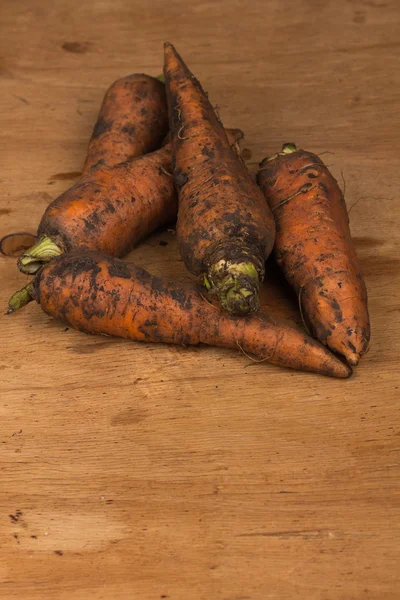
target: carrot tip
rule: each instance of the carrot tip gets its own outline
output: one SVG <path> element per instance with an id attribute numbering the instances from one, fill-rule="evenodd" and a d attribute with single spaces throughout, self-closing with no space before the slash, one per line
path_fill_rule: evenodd
<path id="1" fill-rule="evenodd" d="M 353 371 L 349 368 L 349 370 L 348 371 L 344 371 L 336 372 L 334 376 L 335 377 L 338 379 L 347 379 L 353 375 Z"/>
<path id="2" fill-rule="evenodd" d="M 358 365 L 360 358 L 360 354 L 358 353 L 344 353 L 344 355 L 349 365 L 353 366 L 354 367 Z"/>
<path id="3" fill-rule="evenodd" d="M 25 286 L 21 289 L 13 294 L 9 301 L 8 306 L 8 311 L 4 314 L 8 315 L 14 313 L 33 300 L 32 294 L 33 290 L 33 282 L 31 282 Z"/>
<path id="4" fill-rule="evenodd" d="M 352 368 L 345 362 L 340 358 L 331 353 L 329 350 L 325 349 L 326 352 L 329 353 L 329 359 L 327 362 L 326 370 L 322 374 L 330 375 L 329 376 L 341 379 L 346 379 L 350 377 L 353 373 Z"/>
<path id="5" fill-rule="evenodd" d="M 349 378 L 353 373 L 352 369 L 349 366 L 342 363 L 342 367 L 344 368 L 339 368 L 341 369 L 337 371 L 336 377 L 340 378 L 345 379 Z"/>
<path id="6" fill-rule="evenodd" d="M 44 235 L 29 249 L 22 254 L 17 261 L 17 265 L 20 271 L 26 274 L 35 274 L 42 266 L 53 258 L 62 254 L 62 251 L 48 236 Z"/>

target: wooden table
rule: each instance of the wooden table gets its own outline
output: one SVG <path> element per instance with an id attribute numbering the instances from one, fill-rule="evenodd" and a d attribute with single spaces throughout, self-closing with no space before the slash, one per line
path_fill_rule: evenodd
<path id="1" fill-rule="evenodd" d="M 208 90 L 226 125 L 244 128 L 252 166 L 287 140 L 319 153 L 329 151 L 324 157 L 346 192 L 352 230 L 368 286 L 373 332 L 372 348 L 350 380 L 339 381 L 252 362 L 238 351 L 149 345 L 87 336 L 50 319 L 34 303 L 12 317 L 1 317 L 0 480 L 0 595 L 2 599 L 134 600 L 396 599 L 400 598 L 400 477 L 399 274 L 400 206 L 398 194 L 400 113 L 399 5 L 396 0 L 362 0 L 327 2 L 313 0 L 227 1 L 96 0 L 2 0 L 0 20 L 1 217 L 0 234 L 35 230 L 45 206 L 77 179 L 84 160 L 86 145 L 105 89 L 115 78 L 136 71 L 158 75 L 162 67 L 162 41 L 172 40 Z M 154 273 L 187 278 L 171 231 L 151 236 L 132 253 L 134 260 Z M 296 302 L 270 267 L 262 301 L 269 313 L 300 321 Z M 2 313 L 10 294 L 27 280 L 15 269 L 15 258 L 0 257 Z"/>

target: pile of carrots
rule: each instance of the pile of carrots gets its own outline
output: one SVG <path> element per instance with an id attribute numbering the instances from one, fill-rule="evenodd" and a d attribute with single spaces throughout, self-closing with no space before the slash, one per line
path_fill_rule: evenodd
<path id="1" fill-rule="evenodd" d="M 200 343 L 237 349 L 273 364 L 347 379 L 369 346 L 370 332 L 366 288 L 350 234 L 346 205 L 339 185 L 318 156 L 285 143 L 281 151 L 262 160 L 256 179 L 249 173 L 240 153 L 239 140 L 244 136 L 239 129 L 226 131 L 203 89 L 171 44 L 164 44 L 164 75 L 156 78 L 145 75 L 131 75 L 118 80 L 107 90 L 89 145 L 81 179 L 48 206 L 39 225 L 37 243 L 18 258 L 18 269 L 35 277 L 10 299 L 8 313 L 12 314 L 33 299 L 39 303 L 44 312 L 84 332 L 118 336 L 135 340 L 187 345 Z M 179 251 L 187 270 L 197 278 L 191 285 L 153 276 L 133 264 L 121 260 L 146 234 L 175 221 Z M 265 276 L 265 262 L 271 252 L 294 290 L 308 334 L 259 310 L 259 291 Z"/>

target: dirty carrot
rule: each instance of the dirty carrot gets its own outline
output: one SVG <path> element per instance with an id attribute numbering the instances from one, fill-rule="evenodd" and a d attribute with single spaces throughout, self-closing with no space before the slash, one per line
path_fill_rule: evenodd
<path id="1" fill-rule="evenodd" d="M 129 252 L 138 241 L 156 229 L 174 220 L 177 213 L 177 202 L 172 173 L 172 151 L 171 144 L 166 144 L 163 148 L 139 158 L 133 159 L 109 168 L 99 167 L 88 172 L 73 186 L 52 202 L 47 208 L 43 216 L 38 229 L 39 238 L 36 244 L 22 254 L 18 261 L 18 267 L 24 273 L 33 274 L 44 264 L 61 254 L 77 249 L 100 250 L 112 256 L 120 257 Z M 235 152 L 241 152 L 238 144 L 244 133 L 239 129 L 226 130 L 230 142 Z"/>
<path id="2" fill-rule="evenodd" d="M 112 166 L 132 158 L 140 156 L 153 151 L 160 147 L 168 131 L 168 117 L 166 97 L 164 84 L 157 79 L 144 74 L 133 74 L 119 79 L 112 84 L 106 93 L 90 140 L 83 172 L 101 165 L 106 166 Z"/>
<path id="3" fill-rule="evenodd" d="M 76 249 L 101 250 L 113 256 L 123 256 L 142 238 L 160 226 L 172 221 L 176 217 L 177 203 L 171 174 L 171 146 L 167 145 L 153 153 L 109 168 L 97 168 L 87 173 L 72 187 L 51 203 L 45 211 L 38 229 L 39 241 L 20 257 L 18 263 L 20 270 L 26 273 L 34 273 L 42 264 L 63 253 Z"/>
<path id="4" fill-rule="evenodd" d="M 117 336 L 137 341 L 170 343 L 185 345 L 205 344 L 238 349 L 255 355 L 258 359 L 277 365 L 343 378 L 351 375 L 351 369 L 320 344 L 298 330 L 283 322 L 276 321 L 262 313 L 241 317 L 230 315 L 205 299 L 201 292 L 201 288 L 195 284 L 174 282 L 154 276 L 132 264 L 94 252 L 73 252 L 56 258 L 40 270 L 28 287 L 14 295 L 10 302 L 9 313 L 13 312 L 29 300 L 34 298 L 40 305 L 44 312 L 76 329 L 94 334 L 103 334 Z"/>
<path id="5" fill-rule="evenodd" d="M 261 164 L 257 179 L 275 217 L 277 234 L 275 248 L 275 256 L 287 279 L 296 292 L 302 316 L 314 336 L 331 349 L 343 355 L 351 365 L 355 366 L 367 350 L 370 338 L 370 329 L 366 287 L 350 234 L 348 214 L 343 196 L 337 182 L 319 157 L 312 153 L 297 149 L 294 144 L 284 144 L 282 152 L 265 159 Z"/>
<path id="6" fill-rule="evenodd" d="M 181 255 L 188 270 L 202 279 L 209 292 L 218 298 L 223 308 L 234 314 L 246 314 L 257 310 L 259 306 L 258 291 L 264 276 L 264 263 L 272 249 L 275 235 L 274 221 L 268 206 L 259 189 L 250 176 L 245 166 L 231 150 L 222 125 L 200 84 L 191 73 L 172 45 L 166 42 L 164 70 L 169 111 L 169 118 L 174 154 L 174 176 L 179 198 L 177 237 Z"/>

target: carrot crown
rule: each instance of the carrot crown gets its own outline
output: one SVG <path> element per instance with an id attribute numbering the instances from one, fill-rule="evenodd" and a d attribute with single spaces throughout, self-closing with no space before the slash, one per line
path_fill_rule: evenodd
<path id="1" fill-rule="evenodd" d="M 211 265 L 206 275 L 204 275 L 204 285 L 210 293 L 216 295 L 222 307 L 232 314 L 245 315 L 259 310 L 259 302 L 258 295 L 260 283 L 263 278 L 263 273 L 260 275 L 250 257 L 248 261 L 238 262 L 232 262 L 223 258 Z"/>
<path id="2" fill-rule="evenodd" d="M 271 161 L 278 157 L 278 156 L 282 156 L 296 152 L 299 150 L 294 143 L 284 143 L 282 146 L 282 150 L 279 152 L 272 155 L 266 159 L 268 161 L 266 162 Z"/>
<path id="3" fill-rule="evenodd" d="M 45 264 L 57 256 L 61 255 L 63 252 L 50 237 L 44 235 L 29 249 L 20 256 L 17 262 L 18 267 L 20 271 L 26 274 L 34 274 Z"/>
<path id="4" fill-rule="evenodd" d="M 32 280 L 31 282 L 18 291 L 13 294 L 9 301 L 8 305 L 8 309 L 6 313 L 7 315 L 15 312 L 23 307 L 33 300 L 32 292 L 34 284 Z"/>

